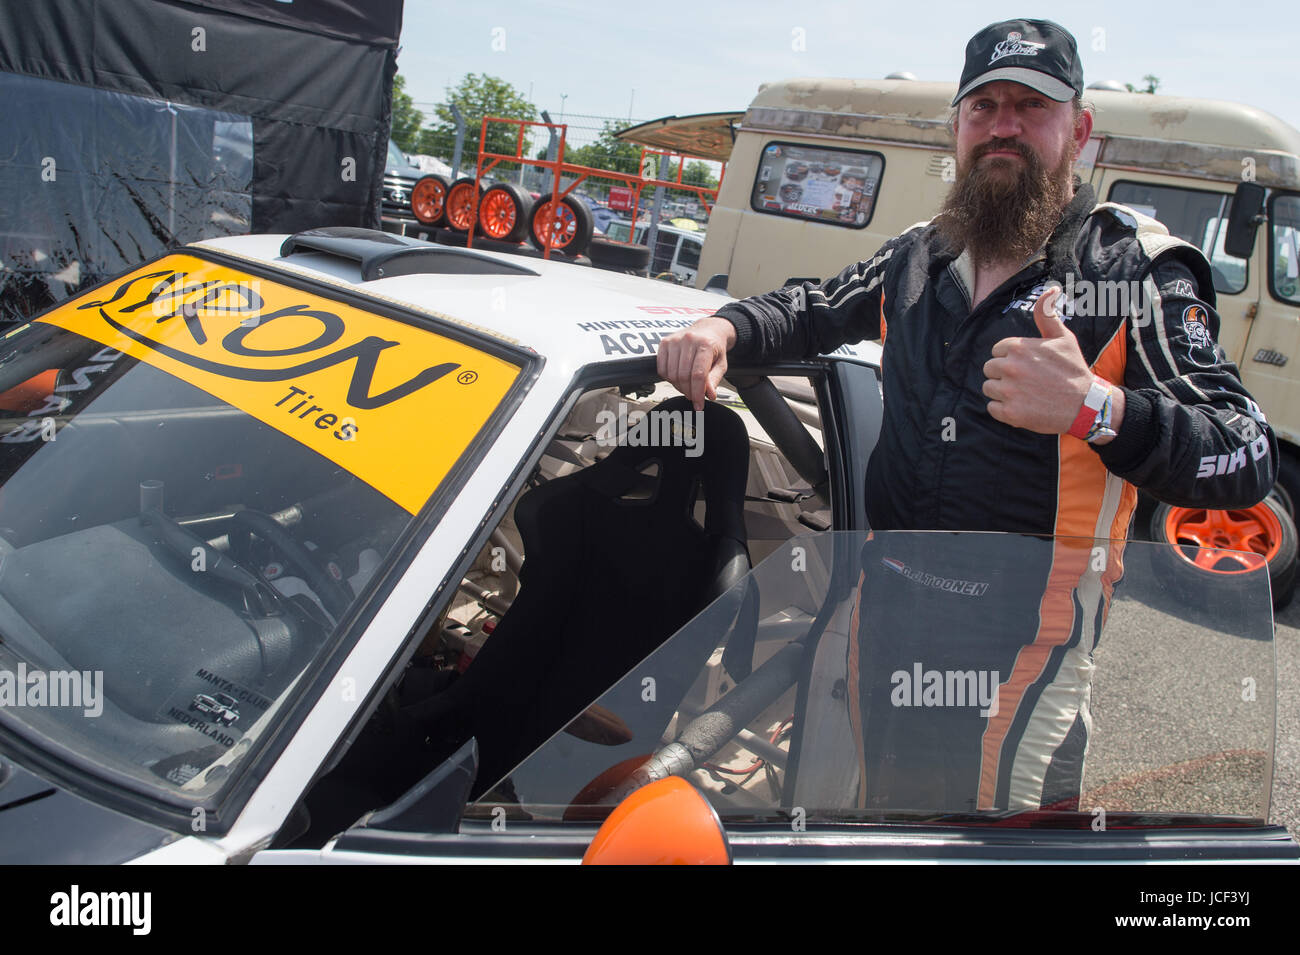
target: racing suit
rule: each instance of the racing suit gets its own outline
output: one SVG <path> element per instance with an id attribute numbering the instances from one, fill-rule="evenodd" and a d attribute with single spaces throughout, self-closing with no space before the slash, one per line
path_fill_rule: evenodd
<path id="1" fill-rule="evenodd" d="M 971 309 L 974 270 L 968 253 L 951 250 L 933 222 L 919 224 L 822 284 L 807 282 L 729 304 L 717 312 L 737 329 L 731 363 L 816 356 L 849 342 L 878 338 L 882 343 L 884 422 L 866 477 L 867 510 L 872 529 L 998 531 L 1057 536 L 1053 557 L 1017 571 L 1017 587 L 1030 580 L 1018 633 L 1008 644 L 996 715 L 981 718 L 979 748 L 972 759 L 949 751 L 939 759 L 972 767 L 959 783 L 944 782 L 946 808 L 1028 808 L 1077 800 L 1088 727 L 1092 656 L 1114 585 L 1122 575 L 1122 551 L 1140 488 L 1174 505 L 1220 508 L 1250 506 L 1266 496 L 1276 477 L 1278 454 L 1274 434 L 1215 341 L 1218 328 L 1212 276 L 1204 255 L 1150 218 L 1113 203 L 1097 204 L 1091 186 L 1076 183 L 1075 195 L 1046 245 L 1018 272 Z M 1068 299 L 1062 316 L 1094 374 L 1124 389 L 1127 406 L 1116 438 L 1096 447 L 1069 435 L 1044 435 L 1007 425 L 990 417 L 982 387 L 994 344 L 1008 336 L 1038 337 L 1031 310 L 1051 280 L 1061 283 Z M 900 754 L 876 731 L 884 711 L 863 670 L 863 684 L 848 698 L 865 750 L 864 773 L 879 779 Z M 868 559 L 860 597 L 859 639 L 850 671 L 883 646 L 869 619 L 873 587 L 907 587 L 909 579 Z M 907 646 L 900 633 L 922 640 L 933 623 L 919 607 L 912 621 L 890 622 L 892 647 Z M 874 790 L 866 778 L 860 781 L 859 805 L 896 805 L 901 790 Z M 952 741 L 963 734 L 935 726 L 921 734 Z M 973 579 L 977 570 L 948 567 L 948 575 Z"/>

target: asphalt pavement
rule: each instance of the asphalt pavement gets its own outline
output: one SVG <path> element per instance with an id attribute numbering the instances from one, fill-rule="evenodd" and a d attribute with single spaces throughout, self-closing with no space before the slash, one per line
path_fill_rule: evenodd
<path id="1" fill-rule="evenodd" d="M 1203 812 L 1260 818 L 1272 783 L 1267 821 L 1284 826 L 1300 842 L 1300 596 L 1274 616 L 1275 632 L 1270 642 L 1266 617 L 1257 612 L 1264 595 L 1247 595 L 1230 589 L 1180 594 L 1141 581 L 1168 581 L 1160 567 L 1145 563 L 1155 553 L 1131 546 L 1126 555 L 1126 582 L 1120 585 L 1097 650 L 1092 702 L 1093 722 L 1084 780 L 1084 809 L 1100 806 L 1119 810 Z M 1203 626 L 1207 612 L 1190 608 L 1213 606 L 1214 626 Z M 1130 580 L 1140 592 L 1124 593 Z"/>

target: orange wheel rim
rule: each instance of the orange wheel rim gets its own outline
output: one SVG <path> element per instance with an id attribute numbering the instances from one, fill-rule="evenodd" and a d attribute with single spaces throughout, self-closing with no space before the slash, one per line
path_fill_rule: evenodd
<path id="1" fill-rule="evenodd" d="M 473 221 L 472 194 L 473 184 L 463 183 L 452 187 L 448 193 L 446 201 L 448 222 L 455 228 L 461 231 L 468 231 Z"/>
<path id="2" fill-rule="evenodd" d="M 518 210 L 514 199 L 504 190 L 495 190 L 485 195 L 480 205 L 480 223 L 485 233 L 493 239 L 502 239 L 510 234 L 515 227 L 518 217 Z"/>
<path id="3" fill-rule="evenodd" d="M 1252 572 L 1277 555 L 1281 546 L 1282 530 L 1280 520 L 1263 502 L 1250 508 L 1229 510 L 1215 510 L 1173 507 L 1165 517 L 1164 532 L 1167 540 L 1176 542 L 1184 560 L 1203 570 L 1231 574 Z"/>
<path id="4" fill-rule="evenodd" d="M 539 243 L 545 246 L 549 244 L 551 248 L 564 248 L 573 242 L 577 229 L 576 218 L 567 204 L 562 203 L 557 206 L 554 202 L 549 202 L 538 212 L 534 222 L 534 233 Z M 548 211 L 552 213 L 549 242 L 545 225 Z"/>
<path id="5" fill-rule="evenodd" d="M 443 211 L 447 196 L 447 189 L 436 180 L 425 180 L 416 184 L 411 196 L 412 211 L 416 218 L 423 223 L 431 223 L 437 220 Z"/>

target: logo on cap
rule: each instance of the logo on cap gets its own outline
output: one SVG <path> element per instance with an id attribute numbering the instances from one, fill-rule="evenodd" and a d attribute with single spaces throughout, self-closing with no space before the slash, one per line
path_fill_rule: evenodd
<path id="1" fill-rule="evenodd" d="M 1038 43 L 1023 40 L 1021 32 L 1012 31 L 1007 34 L 1007 39 L 996 44 L 989 62 L 991 64 L 1001 58 L 1010 55 L 1036 56 L 1039 50 L 1045 47 L 1045 43 Z"/>

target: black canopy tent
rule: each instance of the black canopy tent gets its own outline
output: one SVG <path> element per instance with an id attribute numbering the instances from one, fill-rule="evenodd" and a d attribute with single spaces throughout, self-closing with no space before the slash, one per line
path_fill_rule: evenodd
<path id="1" fill-rule="evenodd" d="M 402 17 L 402 0 L 39 0 L 0 0 L 0 320 L 19 319 L 170 246 L 214 236 L 252 232 L 291 232 L 322 225 L 377 226 L 390 120 L 390 94 Z"/>

